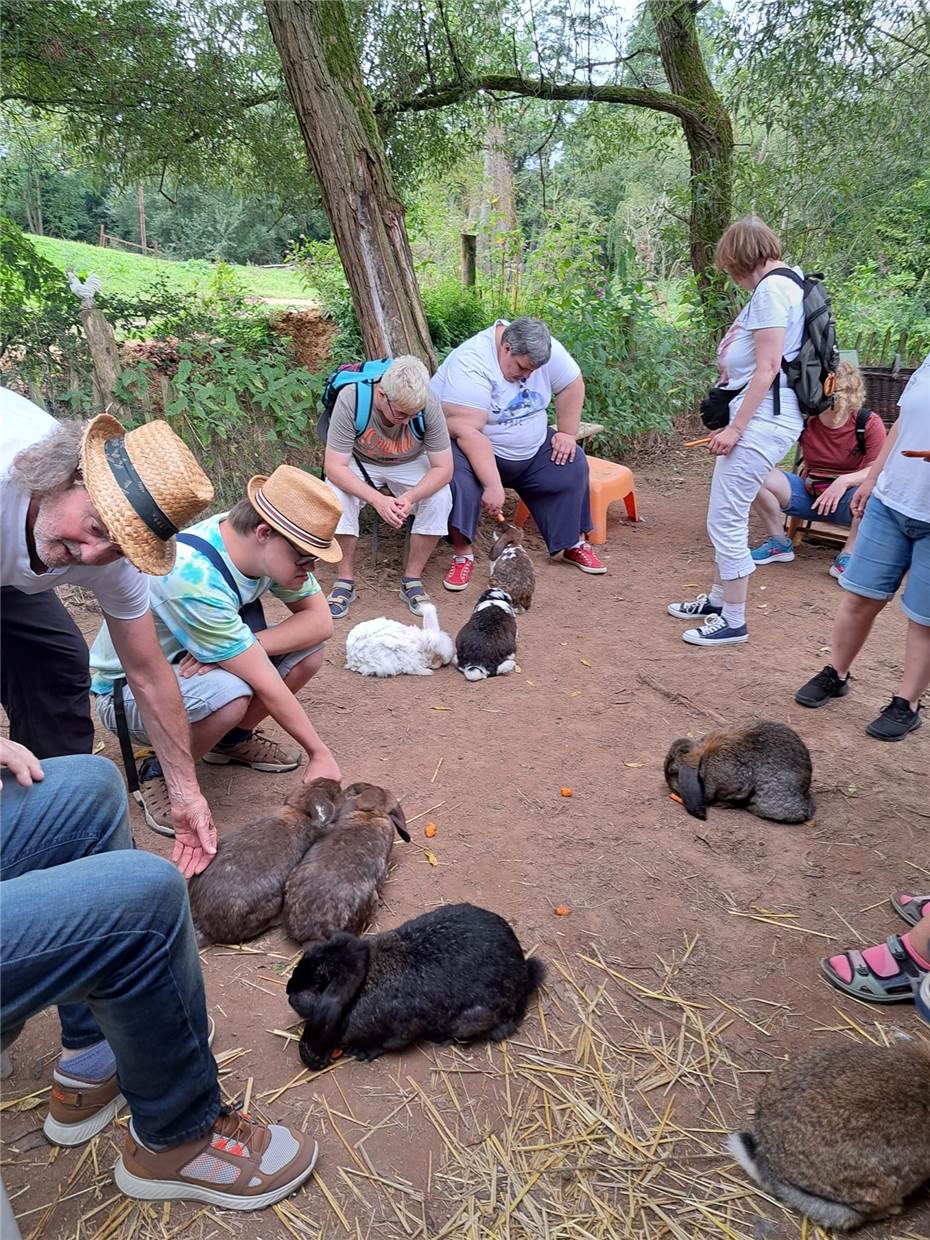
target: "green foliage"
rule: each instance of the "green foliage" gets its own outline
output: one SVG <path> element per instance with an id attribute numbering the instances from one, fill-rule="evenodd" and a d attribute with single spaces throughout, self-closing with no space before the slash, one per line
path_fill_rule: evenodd
<path id="1" fill-rule="evenodd" d="M 440 358 L 488 325 L 488 317 L 485 305 L 475 289 L 469 288 L 452 278 L 445 278 L 435 284 L 423 287 L 422 292 L 427 321 L 434 346 Z"/>
<path id="2" fill-rule="evenodd" d="M 856 268 L 846 280 L 831 287 L 831 297 L 836 315 L 841 347 L 858 349 L 861 364 L 890 364 L 899 349 L 904 361 L 914 364 L 922 360 L 930 350 L 930 269 L 919 276 L 910 271 L 882 273 L 873 259 Z"/>
<path id="3" fill-rule="evenodd" d="M 606 426 L 610 449 L 619 449 L 644 433 L 670 431 L 673 417 L 689 412 L 708 383 L 709 368 L 698 360 L 711 352 L 693 322 L 701 323 L 694 299 L 688 312 L 679 304 L 677 324 L 669 321 L 654 289 L 638 274 L 635 256 L 629 251 L 621 255 L 612 275 L 605 262 L 603 239 L 597 235 L 588 206 L 576 202 L 553 223 L 527 264 L 521 311 L 542 318 L 580 365 L 586 384 L 586 413 Z"/>

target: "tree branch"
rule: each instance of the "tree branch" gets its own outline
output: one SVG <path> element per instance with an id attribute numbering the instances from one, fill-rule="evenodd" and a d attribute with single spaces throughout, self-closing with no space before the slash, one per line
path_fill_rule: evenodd
<path id="1" fill-rule="evenodd" d="M 686 98 L 664 91 L 615 85 L 593 85 L 586 83 L 560 83 L 544 80 L 529 80 L 523 77 L 500 74 L 485 74 L 447 87 L 422 92 L 403 100 L 381 100 L 374 105 L 375 113 L 379 115 L 426 111 L 453 105 L 476 93 L 487 91 L 552 100 L 597 102 L 638 106 L 672 115 L 709 135 L 713 129 Z"/>

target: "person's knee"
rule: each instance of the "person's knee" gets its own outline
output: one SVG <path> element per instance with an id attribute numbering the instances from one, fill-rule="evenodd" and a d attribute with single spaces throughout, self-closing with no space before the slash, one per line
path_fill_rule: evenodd
<path id="1" fill-rule="evenodd" d="M 325 649 L 320 649 L 308 655 L 293 666 L 287 674 L 285 679 L 288 686 L 292 691 L 306 684 L 321 668 L 325 655 Z"/>
<path id="2" fill-rule="evenodd" d="M 111 900 L 121 904 L 130 929 L 170 929 L 185 915 L 189 907 L 187 885 L 179 870 L 169 862 L 153 854 L 137 851 L 132 853 L 132 867 L 120 866 L 112 860 L 119 854 L 111 854 L 99 860 L 109 862 L 114 873 L 101 874 L 102 884 L 108 885 L 117 874 L 119 879 L 119 888 L 112 893 Z"/>

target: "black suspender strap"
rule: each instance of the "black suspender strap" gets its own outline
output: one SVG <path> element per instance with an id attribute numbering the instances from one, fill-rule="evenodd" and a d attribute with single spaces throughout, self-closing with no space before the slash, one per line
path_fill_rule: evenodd
<path id="1" fill-rule="evenodd" d="M 113 694 L 116 725 L 122 760 L 126 775 L 128 790 L 131 795 L 135 796 L 139 789 L 139 783 L 137 770 L 127 723 L 123 696 L 126 681 L 123 676 L 113 682 Z"/>

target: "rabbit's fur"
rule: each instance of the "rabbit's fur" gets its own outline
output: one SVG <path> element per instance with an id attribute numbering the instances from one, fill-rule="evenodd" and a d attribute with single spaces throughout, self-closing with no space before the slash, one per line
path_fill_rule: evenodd
<path id="1" fill-rule="evenodd" d="M 285 885 L 289 874 L 336 817 L 343 793 L 337 780 L 318 779 L 294 788 L 278 811 L 218 841 L 216 856 L 206 870 L 190 879 L 188 888 L 191 911 L 200 947 L 214 942 L 239 943 L 262 934 L 280 921 Z"/>
<path id="2" fill-rule="evenodd" d="M 751 1131 L 731 1134 L 727 1145 L 732 1155 L 760 1187 L 825 1228 L 851 1230 L 865 1223 L 901 1213 L 906 1197 L 930 1180 L 930 1048 L 914 1041 L 900 1041 L 888 1046 L 848 1042 L 811 1051 L 775 1073 L 760 1095 Z"/>
<path id="3" fill-rule="evenodd" d="M 301 1060 L 313 1070 L 327 1065 L 335 1048 L 368 1061 L 422 1040 L 443 1043 L 486 1038 L 500 1041 L 514 1033 L 525 1015 L 528 1000 L 542 981 L 546 970 L 538 959 L 526 959 L 515 933 L 502 917 L 467 903 L 437 908 L 392 930 L 364 938 L 339 933 L 303 957 L 286 985 L 290 1004 L 306 1022 L 300 1044 Z"/>
<path id="4" fill-rule="evenodd" d="M 458 633 L 456 639 L 456 664 L 468 680 L 481 680 L 491 676 L 502 675 L 512 672 L 516 665 L 517 627 L 512 599 L 506 591 L 493 586 L 479 596 L 472 615 Z"/>
<path id="5" fill-rule="evenodd" d="M 530 610 L 535 584 L 535 574 L 532 560 L 523 546 L 523 531 L 515 526 L 501 525 L 494 533 L 489 551 L 491 584 L 510 594 L 516 613 Z"/>
<path id="6" fill-rule="evenodd" d="M 440 629 L 436 607 L 430 603 L 422 603 L 421 608 L 422 624 L 420 628 L 383 617 L 361 622 L 352 628 L 346 638 L 346 669 L 368 676 L 389 677 L 404 674 L 425 676 L 452 661 L 455 651 L 451 636 Z"/>
<path id="7" fill-rule="evenodd" d="M 713 803 L 744 807 L 757 816 L 779 822 L 796 823 L 808 820 L 813 815 L 813 802 L 810 793 L 812 766 L 807 746 L 794 730 L 784 724 L 767 721 L 758 721 L 739 728 L 711 733 L 698 740 L 683 738 L 674 741 L 665 759 L 665 777 L 671 790 L 681 796 L 688 813 L 702 820 L 706 818 L 706 806 Z"/>
<path id="8" fill-rule="evenodd" d="M 410 840 L 403 811 L 391 792 L 366 782 L 346 786 L 340 811 L 332 828 L 289 874 L 284 894 L 283 925 L 290 938 L 306 947 L 339 931 L 361 932 L 369 922 L 377 902 L 379 889 L 387 871 L 395 830 L 406 842 Z"/>

